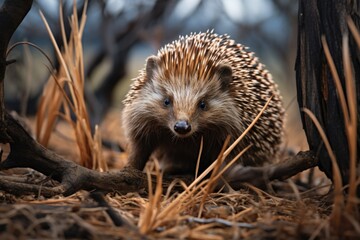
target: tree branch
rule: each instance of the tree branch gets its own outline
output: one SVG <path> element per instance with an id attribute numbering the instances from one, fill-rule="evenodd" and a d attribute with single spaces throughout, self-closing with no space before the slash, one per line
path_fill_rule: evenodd
<path id="1" fill-rule="evenodd" d="M 5 112 L 4 101 L 4 78 L 7 64 L 6 55 L 7 47 L 11 37 L 30 9 L 32 4 L 32 0 L 6 0 L 3 4 L 0 9 L 0 72 L 0 142 L 5 143 L 11 141 L 11 139 L 7 133 L 6 129 L 6 125 L 4 123 L 4 116 Z"/>
<path id="2" fill-rule="evenodd" d="M 241 187 L 243 183 L 249 183 L 253 185 L 258 187 L 263 188 L 271 181 L 276 180 L 285 180 L 301 172 L 310 168 L 316 167 L 318 163 L 318 159 L 315 157 L 314 153 L 310 151 L 300 152 L 293 157 L 283 162 L 271 165 L 259 167 L 245 167 L 237 169 L 235 172 L 231 172 L 227 180 L 232 187 L 237 189 Z"/>

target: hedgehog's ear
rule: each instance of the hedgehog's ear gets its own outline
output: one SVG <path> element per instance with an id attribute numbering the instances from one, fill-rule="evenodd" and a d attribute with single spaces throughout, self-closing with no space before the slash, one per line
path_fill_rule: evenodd
<path id="1" fill-rule="evenodd" d="M 153 78 L 155 72 L 158 68 L 160 59 L 156 56 L 151 56 L 147 58 L 146 63 L 146 74 L 149 81 L 151 81 Z"/>
<path id="2" fill-rule="evenodd" d="M 229 85 L 232 80 L 232 70 L 230 66 L 228 65 L 222 64 L 217 67 L 217 73 L 221 82 L 222 89 L 227 89 Z"/>

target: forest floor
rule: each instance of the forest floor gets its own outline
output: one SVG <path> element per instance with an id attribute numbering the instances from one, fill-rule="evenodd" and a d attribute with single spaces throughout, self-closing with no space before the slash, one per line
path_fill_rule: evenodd
<path id="1" fill-rule="evenodd" d="M 199 194 L 181 199 L 182 193 L 168 194 L 162 192 L 161 195 L 145 193 L 130 193 L 123 195 L 116 193 L 105 194 L 104 199 L 109 206 L 99 205 L 88 191 L 80 191 L 70 196 L 66 197 L 60 195 L 50 198 L 44 198 L 41 194 L 35 195 L 16 196 L 0 191 L 0 239 L 98 239 L 102 238 L 109 239 L 179 239 L 183 238 L 192 239 L 331 239 L 332 231 L 330 221 L 333 200 L 330 191 L 330 181 L 316 168 L 311 171 L 306 171 L 284 182 L 276 181 L 268 184 L 267 189 L 263 190 L 250 186 L 238 191 L 220 192 L 208 194 Z M 79 155 L 71 130 L 67 124 L 60 122 L 53 133 L 50 141 L 49 148 L 69 159 L 78 159 Z M 101 127 L 101 132 L 105 139 L 122 146 L 124 140 L 120 131 L 113 131 L 119 128 L 120 112 L 114 112 L 106 118 Z M 126 163 L 126 153 L 104 148 L 103 154 L 112 172 L 122 168 Z M 0 173 L 3 176 L 25 177 L 29 182 L 43 184 L 45 177 L 31 169 L 14 169 Z M 48 186 L 57 183 L 47 181 Z M 35 121 L 29 120 L 30 126 Z M 355 232 L 348 235 L 355 236 Z M 116 219 L 122 220 L 117 223 Z"/>

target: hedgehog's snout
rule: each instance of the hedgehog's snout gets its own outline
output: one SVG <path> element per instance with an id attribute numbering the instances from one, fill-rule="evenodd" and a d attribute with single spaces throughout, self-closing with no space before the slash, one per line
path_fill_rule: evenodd
<path id="1" fill-rule="evenodd" d="M 174 127 L 174 131 L 179 134 L 181 135 L 185 135 L 191 131 L 191 124 L 186 120 L 179 120 L 175 123 Z"/>

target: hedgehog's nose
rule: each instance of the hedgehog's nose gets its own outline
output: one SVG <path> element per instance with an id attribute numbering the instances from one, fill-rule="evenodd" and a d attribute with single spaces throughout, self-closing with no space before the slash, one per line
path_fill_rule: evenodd
<path id="1" fill-rule="evenodd" d="M 174 131 L 180 134 L 185 134 L 190 132 L 191 130 L 191 126 L 188 121 L 184 120 L 180 120 L 176 122 L 174 126 Z"/>

